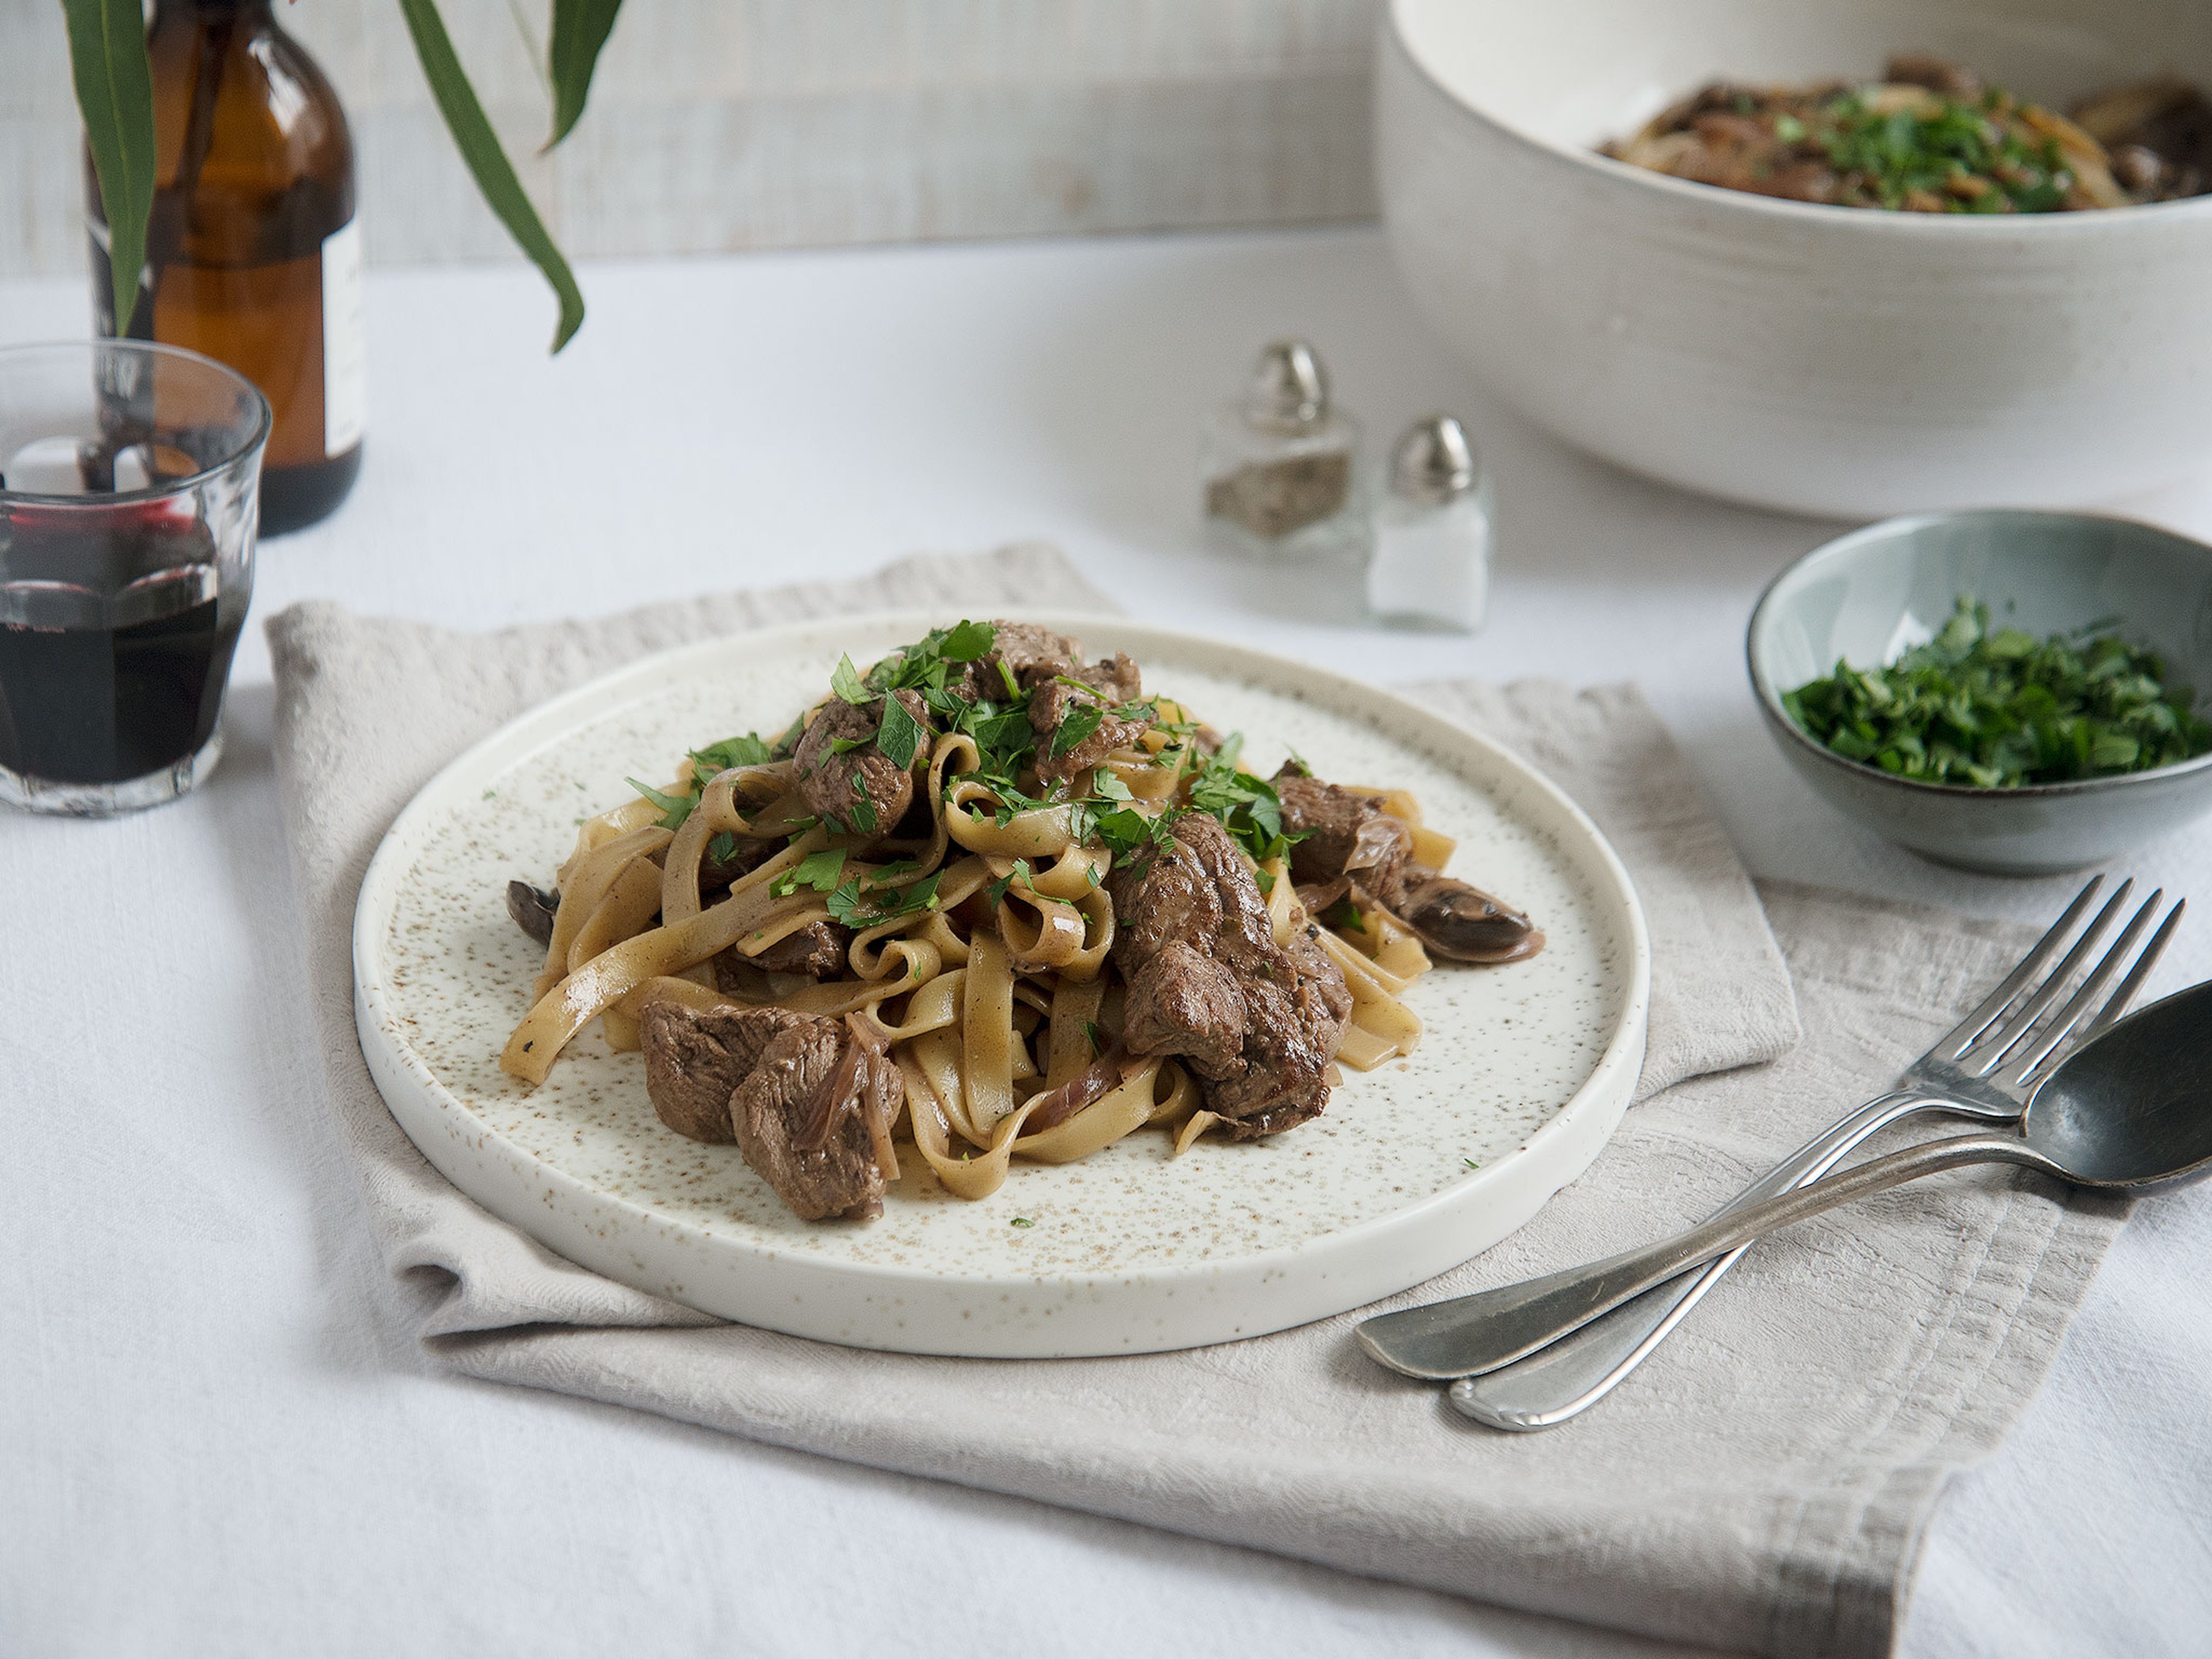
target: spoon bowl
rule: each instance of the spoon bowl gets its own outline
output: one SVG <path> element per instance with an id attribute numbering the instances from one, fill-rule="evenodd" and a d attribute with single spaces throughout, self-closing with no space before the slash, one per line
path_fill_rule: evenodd
<path id="1" fill-rule="evenodd" d="M 2075 1053 L 2036 1091 L 2022 1123 L 2022 1140 L 2049 1160 L 2055 1172 L 2077 1185 L 2144 1194 L 2166 1190 L 2212 1176 L 2212 981 L 2174 994 L 2120 1021 Z"/>

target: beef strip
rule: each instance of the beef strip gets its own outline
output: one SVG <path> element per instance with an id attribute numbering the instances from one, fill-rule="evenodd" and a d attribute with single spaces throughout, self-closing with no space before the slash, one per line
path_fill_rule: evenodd
<path id="1" fill-rule="evenodd" d="M 874 830 L 855 829 L 855 834 L 890 834 L 904 816 L 914 799 L 916 778 L 927 770 L 928 744 L 918 745 L 913 766 L 902 769 L 880 751 L 872 741 L 880 726 L 882 699 L 858 706 L 834 697 L 817 711 L 797 746 L 795 765 L 799 790 L 810 811 L 850 826 L 855 803 L 865 799 L 875 808 Z M 927 732 L 930 714 L 919 695 L 909 689 L 893 693 Z M 835 746 L 841 741 L 857 744 L 839 752 Z"/>
<path id="2" fill-rule="evenodd" d="M 1108 878 L 1119 925 L 1114 954 L 1127 983 L 1124 1040 L 1136 1054 L 1181 1055 L 1200 1078 L 1209 1106 L 1237 1139 L 1274 1133 L 1319 1114 L 1328 1097 L 1326 1072 L 1351 1012 L 1351 999 L 1340 972 L 1310 935 L 1279 947 L 1254 874 L 1226 831 L 1210 816 L 1190 812 L 1175 821 L 1168 843 Z"/>
<path id="3" fill-rule="evenodd" d="M 880 1214 L 884 1179 L 876 1159 L 870 1115 L 886 1125 L 903 1100 L 903 1083 L 895 1065 L 840 1021 L 774 1007 L 732 1005 L 702 1012 L 670 1002 L 648 1006 L 641 1027 L 650 1097 L 664 1123 L 696 1139 L 736 1143 L 746 1162 L 803 1220 Z"/>
<path id="4" fill-rule="evenodd" d="M 838 976 L 846 966 L 852 931 L 825 918 L 806 925 L 748 957 L 732 946 L 713 958 L 718 988 L 726 993 L 744 988 L 738 969 L 742 963 L 766 972 L 802 975 L 819 981 Z"/>
<path id="5" fill-rule="evenodd" d="M 1292 847 L 1291 866 L 1302 903 L 1314 915 L 1343 897 L 1389 910 L 1435 953 L 1452 959 L 1496 964 L 1533 957 L 1545 942 L 1526 915 L 1464 882 L 1441 874 L 1413 860 L 1411 828 L 1382 810 L 1382 798 L 1311 779 L 1288 764 L 1274 778 L 1285 833 L 1305 837 Z"/>
<path id="6" fill-rule="evenodd" d="M 640 1024 L 648 1094 L 664 1124 L 690 1139 L 721 1144 L 735 1141 L 728 1109 L 732 1093 L 756 1064 L 765 1044 L 787 1024 L 808 1017 L 777 1009 L 731 1006 L 706 1014 L 673 1004 L 656 1003 L 647 1007 Z"/>
<path id="7" fill-rule="evenodd" d="M 1138 666 L 1125 654 L 1117 653 L 1111 658 L 1092 665 L 1066 664 L 1032 690 L 1028 708 L 1029 720 L 1039 740 L 1036 767 L 1042 780 L 1054 781 L 1085 775 L 1104 763 L 1110 751 L 1133 744 L 1147 727 L 1146 720 L 1116 716 L 1112 708 L 1138 701 L 1143 693 Z M 1081 707 L 1095 707 L 1103 711 L 1096 728 L 1061 752 L 1057 752 L 1056 733 L 1071 712 Z"/>
<path id="8" fill-rule="evenodd" d="M 1182 939 L 1171 939 L 1140 969 L 1142 991 L 1133 988 L 1126 1005 L 1126 1042 L 1139 1054 L 1172 1053 L 1186 1056 L 1202 1075 L 1219 1077 L 1234 1068 L 1242 1054 L 1249 1008 L 1235 973 Z"/>
<path id="9" fill-rule="evenodd" d="M 1287 835 L 1304 837 L 1295 842 L 1291 854 L 1293 878 L 1298 883 L 1322 885 L 1351 875 L 1385 905 L 1395 908 L 1402 897 L 1412 862 L 1413 837 L 1408 825 L 1382 810 L 1382 798 L 1321 781 L 1286 763 L 1273 781 L 1280 801 L 1283 828 Z"/>

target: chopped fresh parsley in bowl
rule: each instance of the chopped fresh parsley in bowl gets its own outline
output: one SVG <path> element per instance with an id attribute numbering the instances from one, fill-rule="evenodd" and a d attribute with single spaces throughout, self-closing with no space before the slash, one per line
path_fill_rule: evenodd
<path id="1" fill-rule="evenodd" d="M 1890 519 L 1839 537 L 1808 554 L 1776 579 L 1755 608 L 1747 637 L 1747 661 L 1759 707 L 1784 762 L 1827 805 L 1889 841 L 1937 861 L 1997 874 L 2055 874 L 2107 860 L 2212 812 L 2212 546 L 2158 526 L 2090 514 L 1978 508 Z M 1796 817 L 1793 830 L 1817 833 L 1817 823 Z M 1778 795 L 1771 809 L 1787 817 L 1794 809 Z"/>
<path id="2" fill-rule="evenodd" d="M 2172 684 L 2163 657 L 2100 623 L 2040 638 L 2014 627 L 1992 628 L 1990 606 L 1961 594 L 1942 630 L 1883 667 L 1857 668 L 1839 660 L 1832 673 L 1782 694 L 1782 705 L 1801 728 L 1836 754 L 1909 780 L 2000 788 L 2111 776 L 2176 763 L 2212 751 L 2212 725 L 2198 712 L 2193 687 Z"/>

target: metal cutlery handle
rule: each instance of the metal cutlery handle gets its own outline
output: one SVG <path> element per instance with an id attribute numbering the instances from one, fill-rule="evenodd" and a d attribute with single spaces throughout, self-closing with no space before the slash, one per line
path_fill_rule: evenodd
<path id="1" fill-rule="evenodd" d="M 1378 1316 L 1358 1327 L 1359 1340 L 1375 1359 L 1408 1376 L 1439 1382 L 1482 1373 L 1519 1359 L 1648 1290 L 1776 1229 L 1920 1176 L 1968 1164 L 1993 1162 L 2019 1164 L 2065 1178 L 2063 1171 L 2016 1136 L 1984 1133 L 1948 1138 L 1887 1155 L 1847 1171 L 1720 1216 L 1669 1240 L 1583 1267 L 1451 1300 Z"/>
<path id="2" fill-rule="evenodd" d="M 1747 1245 L 1646 1292 L 1524 1358 L 1478 1376 L 1462 1377 L 1451 1388 L 1451 1404 L 1464 1415 L 1509 1431 L 1533 1431 L 1565 1421 L 1601 1399 L 1639 1365 L 1742 1255 Z M 1906 1115 L 1946 1104 L 1941 1097 L 1914 1091 L 1894 1091 L 1876 1097 L 1812 1138 L 1713 1213 L 1717 1218 L 1817 1179 L 1872 1134 Z"/>

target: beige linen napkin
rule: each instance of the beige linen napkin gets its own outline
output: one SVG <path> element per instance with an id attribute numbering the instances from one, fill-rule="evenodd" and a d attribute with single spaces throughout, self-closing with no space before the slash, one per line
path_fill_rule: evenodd
<path id="1" fill-rule="evenodd" d="M 866 1353 L 724 1324 L 584 1273 L 476 1207 L 421 1159 L 380 1103 L 354 1041 L 349 929 L 358 883 L 382 831 L 422 781 L 462 746 L 545 696 L 652 648 L 775 621 L 907 605 L 974 614 L 1103 605 L 1050 549 L 1022 548 L 979 558 L 906 561 L 867 580 L 661 606 L 598 623 L 522 629 L 471 639 L 310 604 L 274 617 L 278 769 L 313 951 L 313 988 L 342 1133 L 362 1170 L 370 1220 L 392 1270 L 436 1283 L 420 1333 L 432 1351 L 465 1372 L 632 1405 L 781 1444 L 979 1486 L 1622 1628 L 1789 1656 L 1885 1651 L 1923 1522 L 1947 1472 L 1989 1451 L 2032 1393 L 2114 1226 L 2113 1212 L 1997 1176 L 1948 1178 L 1805 1225 L 1755 1252 L 1631 1386 L 1565 1431 L 1510 1438 L 1465 1425 L 1430 1389 L 1374 1368 L 1352 1342 L 1352 1316 L 1212 1350 L 1108 1360 L 983 1363 Z M 1420 695 L 1536 757 L 1607 830 L 1639 886 L 1653 928 L 1656 988 L 1648 1092 L 1601 1159 L 1509 1242 L 1387 1306 L 1492 1285 L 1638 1243 L 1699 1215 L 1838 1110 L 1875 1090 L 2021 943 L 2019 930 L 1788 890 L 1772 896 L 1774 932 L 1673 747 L 1634 691 L 1430 687 Z M 1805 996 L 1802 1042 L 1775 945 L 1777 933 Z"/>

